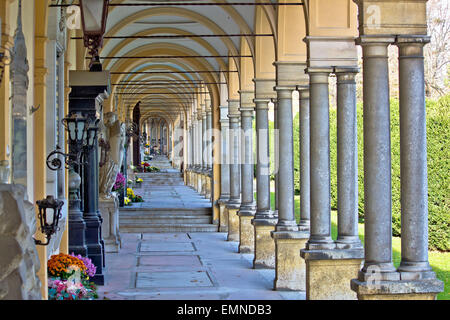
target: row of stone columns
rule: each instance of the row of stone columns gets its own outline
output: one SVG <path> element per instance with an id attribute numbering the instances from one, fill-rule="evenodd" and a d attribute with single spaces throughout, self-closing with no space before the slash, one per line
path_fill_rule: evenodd
<path id="1" fill-rule="evenodd" d="M 222 180 L 230 183 L 230 189 L 223 188 L 219 203 L 221 210 L 220 231 L 228 231 L 228 241 L 240 241 L 239 252 L 254 252 L 253 268 L 276 268 L 274 288 L 281 290 L 306 290 L 308 299 L 336 299 L 405 298 L 409 297 L 431 298 L 442 290 L 442 282 L 438 281 L 428 262 L 426 140 L 423 59 L 423 45 L 428 41 L 426 37 L 409 37 L 381 38 L 361 37 L 358 42 L 363 46 L 364 72 L 364 151 L 365 235 L 364 249 L 358 235 L 358 153 L 355 75 L 360 71 L 355 67 L 307 67 L 304 72 L 310 77 L 308 83 L 295 86 L 278 81 L 275 87 L 275 127 L 279 133 L 275 147 L 278 158 L 276 180 L 276 211 L 270 209 L 270 176 L 268 118 L 269 96 L 261 97 L 257 84 L 255 95 L 257 139 L 256 162 L 257 194 L 256 209 L 253 203 L 253 165 L 248 165 L 252 152 L 252 137 L 248 135 L 254 108 L 241 91 L 241 100 L 229 100 L 228 111 L 229 122 L 222 116 L 221 124 L 230 128 L 229 140 L 222 143 L 222 152 L 230 152 L 230 165 L 222 163 Z M 402 259 L 399 269 L 395 268 L 392 260 L 390 124 L 388 45 L 396 42 L 399 48 L 400 88 L 400 107 L 402 222 Z M 337 177 L 338 227 L 337 239 L 333 240 L 331 234 L 329 78 L 333 73 L 337 79 Z M 292 92 L 296 89 L 300 94 L 300 220 L 297 225 L 294 212 L 294 189 Z M 239 163 L 239 151 L 243 157 Z"/>
<path id="2" fill-rule="evenodd" d="M 357 294 L 359 299 L 434 299 L 437 293 L 443 291 L 443 283 L 437 279 L 428 262 L 428 227 L 426 131 L 423 46 L 430 41 L 428 36 L 410 36 L 384 37 L 361 36 L 357 41 L 363 47 L 364 117 L 364 153 L 365 231 L 364 265 L 357 278 L 351 281 L 352 288 Z M 401 260 L 399 268 L 395 269 L 392 259 L 391 198 L 391 173 L 389 82 L 388 47 L 391 43 L 399 47 L 400 130 L 401 206 Z M 375 270 L 377 276 L 375 286 L 373 284 L 373 274 Z"/>
<path id="3" fill-rule="evenodd" d="M 197 108 L 193 108 L 190 124 L 188 126 L 188 134 L 189 138 L 188 145 L 188 150 L 186 179 L 186 183 L 207 199 L 211 199 L 212 193 L 212 123 L 212 118 L 211 101 L 207 98 L 204 104 L 200 104 Z"/>

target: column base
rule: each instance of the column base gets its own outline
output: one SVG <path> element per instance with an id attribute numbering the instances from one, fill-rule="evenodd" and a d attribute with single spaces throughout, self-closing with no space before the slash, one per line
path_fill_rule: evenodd
<path id="1" fill-rule="evenodd" d="M 206 175 L 205 183 L 206 181 L 205 194 L 206 192 L 205 197 L 205 198 L 210 199 L 211 197 L 211 177 L 207 176 Z"/>
<path id="2" fill-rule="evenodd" d="M 239 248 L 239 253 L 254 253 L 254 228 L 251 222 L 254 217 L 255 213 L 254 211 L 239 210 L 238 213 L 240 223 L 239 224 L 240 239 Z"/>
<path id="3" fill-rule="evenodd" d="M 275 243 L 275 266 L 276 274 L 274 282 L 274 289 L 277 290 L 300 291 L 306 291 L 306 267 L 305 260 L 300 257 L 300 250 L 304 248 L 309 236 L 309 232 L 293 231 L 276 231 L 271 233 Z"/>
<path id="4" fill-rule="evenodd" d="M 230 199 L 219 199 L 218 203 L 219 207 L 219 232 L 228 232 L 228 212 L 226 206 L 226 202 Z"/>
<path id="5" fill-rule="evenodd" d="M 277 219 L 262 219 L 254 218 L 251 223 L 253 224 L 255 233 L 254 238 L 254 245 L 255 243 L 254 253 L 253 268 L 256 269 L 268 268 L 273 269 L 275 268 L 275 242 L 271 236 L 271 232 L 275 231 L 275 226 L 277 222 Z"/>
<path id="6" fill-rule="evenodd" d="M 444 286 L 443 282 L 437 279 L 418 280 L 382 281 L 373 280 L 371 281 L 360 281 L 354 278 L 351 282 L 351 289 L 356 292 L 358 300 L 435 300 L 438 293 L 442 292 L 444 290 Z"/>
<path id="7" fill-rule="evenodd" d="M 357 296 L 350 286 L 350 281 L 358 277 L 358 272 L 361 270 L 364 253 L 363 249 L 345 250 L 338 249 L 330 250 L 312 250 L 302 249 L 299 254 L 305 259 L 306 267 L 306 296 L 307 300 L 356 300 Z"/>
<path id="8" fill-rule="evenodd" d="M 228 219 L 228 236 L 227 241 L 234 241 L 239 242 L 240 222 L 239 217 L 237 213 L 239 209 L 239 205 L 236 206 L 232 205 L 227 205 Z"/>
<path id="9" fill-rule="evenodd" d="M 200 172 L 201 181 L 200 194 L 205 197 L 206 197 L 207 192 L 206 190 L 207 184 L 206 179 L 207 181 L 206 175 L 202 172 L 201 174 Z"/>

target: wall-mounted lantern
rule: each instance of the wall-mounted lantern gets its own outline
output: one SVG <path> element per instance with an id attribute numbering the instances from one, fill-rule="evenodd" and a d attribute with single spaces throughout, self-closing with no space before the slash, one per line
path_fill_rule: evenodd
<path id="1" fill-rule="evenodd" d="M 34 239 L 36 244 L 45 246 L 49 244 L 51 237 L 58 229 L 58 224 L 61 217 L 61 210 L 64 203 L 63 201 L 55 199 L 53 196 L 47 196 L 46 199 L 35 201 L 39 209 L 39 213 L 38 215 L 40 223 L 40 229 L 42 233 L 46 235 L 46 242 Z"/>
<path id="2" fill-rule="evenodd" d="M 78 113 L 73 113 L 73 114 L 63 119 L 62 122 L 68 134 L 68 142 L 73 152 L 66 154 L 60 151 L 60 147 L 58 145 L 56 149 L 49 154 L 46 161 L 48 168 L 55 171 L 61 169 L 62 165 L 62 161 L 58 157 L 59 154 L 65 158 L 65 166 L 68 170 L 73 165 L 79 165 L 81 161 L 79 161 L 83 147 L 83 146 L 88 144 L 90 139 L 87 139 L 91 120 Z M 56 157 L 52 159 L 55 155 Z"/>

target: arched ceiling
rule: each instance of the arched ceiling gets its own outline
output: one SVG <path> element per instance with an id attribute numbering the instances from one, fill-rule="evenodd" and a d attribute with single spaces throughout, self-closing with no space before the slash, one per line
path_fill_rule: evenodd
<path id="1" fill-rule="evenodd" d="M 228 70 L 229 56 L 236 56 L 234 59 L 238 67 L 241 48 L 241 36 L 254 34 L 256 5 L 203 5 L 207 3 L 253 3 L 262 1 L 248 0 L 166 1 L 144 0 L 111 0 L 109 4 L 120 4 L 120 6 L 110 6 L 103 48 L 100 52 L 100 57 L 123 57 L 119 59 L 102 59 L 103 68 L 112 72 L 112 93 L 121 100 L 126 112 L 130 115 L 130 108 L 140 101 L 141 113 L 147 117 L 156 117 L 158 113 L 170 122 L 180 113 L 187 117 L 194 104 L 194 91 L 210 92 L 209 98 L 214 100 L 213 92 L 220 93 L 220 84 L 228 80 L 228 75 L 218 73 L 219 70 Z M 254 56 L 255 40 L 253 36 L 244 36 L 252 56 Z M 262 6 L 268 17 L 274 17 L 274 6 Z M 171 1 L 176 3 L 187 2 L 188 4 L 180 6 L 169 5 Z M 165 58 L 168 56 L 184 56 L 179 58 Z M 203 81 L 203 89 L 199 89 Z"/>

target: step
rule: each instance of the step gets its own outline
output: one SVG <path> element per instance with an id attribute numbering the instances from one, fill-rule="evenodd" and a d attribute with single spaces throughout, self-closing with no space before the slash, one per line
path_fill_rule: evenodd
<path id="1" fill-rule="evenodd" d="M 119 219 L 120 225 L 124 225 L 128 227 L 131 226 L 151 226 L 157 224 L 207 224 L 211 223 L 211 216 L 154 216 L 150 217 L 120 217 Z"/>
<path id="2" fill-rule="evenodd" d="M 212 210 L 209 206 L 204 208 L 191 208 L 193 209 L 185 208 L 120 208 L 119 215 L 121 217 L 133 217 L 138 216 L 147 218 L 148 217 L 159 215 L 175 216 L 178 215 L 207 215 L 212 216 Z"/>
<path id="3" fill-rule="evenodd" d="M 127 233 L 153 233 L 176 232 L 218 232 L 218 226 L 211 224 L 155 224 L 151 226 L 130 226 L 130 227 L 119 225 L 120 232 Z"/>

